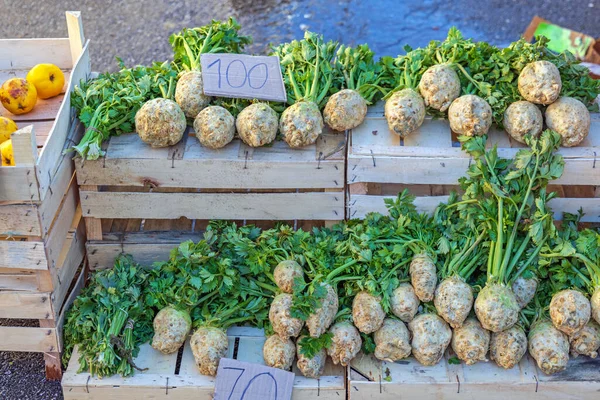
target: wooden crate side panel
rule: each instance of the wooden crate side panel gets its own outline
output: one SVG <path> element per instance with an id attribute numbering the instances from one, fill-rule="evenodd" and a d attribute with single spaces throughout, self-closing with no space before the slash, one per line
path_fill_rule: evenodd
<path id="1" fill-rule="evenodd" d="M 26 270 L 6 268 L 0 268 L 0 290 L 26 291 L 35 292 L 51 292 L 53 289 L 52 278 L 49 270 Z"/>
<path id="2" fill-rule="evenodd" d="M 47 39 L 6 39 L 0 40 L 0 69 L 29 69 L 37 64 L 46 63 L 50 60 L 61 69 L 70 69 L 73 65 L 70 48 L 70 42 L 68 38 L 51 38 Z"/>
<path id="3" fill-rule="evenodd" d="M 4 274 L 0 273 L 0 291 L 4 290 L 23 291 L 39 291 L 39 286 L 38 277 L 34 274 Z"/>
<path id="4" fill-rule="evenodd" d="M 327 136 L 315 145 L 299 149 L 290 149 L 284 142 L 278 141 L 269 147 L 251 148 L 236 140 L 222 149 L 212 150 L 201 146 L 196 138 L 188 137 L 185 146 L 176 151 L 172 148 L 154 149 L 143 143 L 135 133 L 111 138 L 105 158 L 94 161 L 76 162 L 79 185 L 107 185 L 215 189 L 336 188 L 342 190 L 344 177 L 344 157 L 340 156 L 345 144 L 344 135 Z"/>
<path id="5" fill-rule="evenodd" d="M 380 384 L 376 382 L 351 382 L 349 389 L 349 400 L 397 400 L 400 392 L 402 400 L 419 400 L 431 398 L 450 400 L 479 399 L 483 398 L 487 400 L 529 400 L 533 398 L 541 400 L 592 400 L 597 399 L 600 382 L 564 382 L 538 387 L 537 393 L 535 381 L 528 383 L 518 383 L 505 381 L 488 384 L 472 384 L 466 385 L 461 382 L 459 391 L 458 382 L 437 384 L 429 383 Z"/>
<path id="6" fill-rule="evenodd" d="M 78 211 L 78 192 L 76 183 L 73 181 L 62 203 L 62 205 L 45 243 L 45 247 L 50 269 L 52 269 L 57 267 L 60 255 L 64 245 L 67 239 L 67 235 L 73 223 L 73 220 Z"/>
<path id="7" fill-rule="evenodd" d="M 57 217 L 60 209 L 67 196 L 69 187 L 75 185 L 74 178 L 74 165 L 70 154 L 64 154 L 59 160 L 58 168 L 50 184 L 50 189 L 46 194 L 42 203 L 39 208 L 39 222 L 43 236 L 46 237 L 50 230 L 52 225 Z"/>
<path id="8" fill-rule="evenodd" d="M 379 156 L 358 156 L 350 155 L 348 159 L 348 184 L 364 182 L 414 184 L 428 184 L 449 185 L 456 184 L 459 178 L 464 176 L 472 160 L 468 157 L 446 158 L 434 157 L 401 157 Z M 552 184 L 571 185 L 600 185 L 600 175 L 594 166 L 595 162 L 594 158 L 583 158 L 579 159 L 565 159 L 565 168 L 562 177 L 552 182 Z"/>
<path id="9" fill-rule="evenodd" d="M 86 247 L 91 270 L 111 268 L 114 264 L 114 260 L 121 254 L 128 254 L 132 256 L 135 262 L 145 265 L 151 265 L 155 262 L 168 261 L 170 251 L 178 245 L 174 244 L 164 244 L 160 243 L 154 244 L 130 244 L 108 243 L 96 242 L 98 243 L 87 243 Z"/>
<path id="10" fill-rule="evenodd" d="M 435 366 L 422 366 L 412 357 L 397 363 L 382 362 L 371 356 L 360 355 L 353 361 L 350 369 L 349 394 L 350 399 L 368 399 L 372 397 L 383 400 L 396 399 L 400 390 L 403 398 L 420 399 L 427 396 L 448 399 L 481 398 L 502 400 L 508 398 L 528 399 L 533 396 L 545 399 L 576 398 L 591 398 L 592 393 L 600 387 L 597 372 L 600 361 L 582 358 L 572 359 L 566 371 L 573 370 L 579 373 L 547 376 L 538 370 L 534 360 L 528 356 L 524 357 L 516 368 L 508 370 L 503 369 L 490 362 L 471 365 L 451 365 L 447 361 L 451 354 L 446 354 L 445 358 Z M 556 390 L 561 388 L 570 387 L 574 389 L 570 394 L 568 390 Z"/>
<path id="11" fill-rule="evenodd" d="M 11 201 L 29 201 L 34 202 L 40 199 L 38 188 L 38 183 L 35 172 L 35 168 L 32 166 L 15 166 L 11 167 L 0 167 L 0 202 Z"/>
<path id="12" fill-rule="evenodd" d="M 79 59 L 73 69 L 68 84 L 68 88 L 61 106 L 55 120 L 50 134 L 39 158 L 36 170 L 37 177 L 39 184 L 40 199 L 44 198 L 48 189 L 59 166 L 60 159 L 63 157 L 63 151 L 67 146 L 71 146 L 75 143 L 67 143 L 68 133 L 76 127 L 72 124 L 70 100 L 71 92 L 76 85 L 79 85 L 81 80 L 86 80 L 91 70 L 91 65 L 89 51 L 89 41 L 85 47 Z M 74 141 L 78 139 L 73 138 Z"/>
<path id="13" fill-rule="evenodd" d="M 196 242 L 202 239 L 202 234 L 198 232 L 190 232 L 186 233 L 178 232 L 127 232 L 116 234 L 104 234 L 104 241 L 88 241 L 86 244 L 88 262 L 91 270 L 110 268 L 114 265 L 115 258 L 122 254 L 128 254 L 132 256 L 135 261 L 143 265 L 150 265 L 156 262 L 168 260 L 170 251 L 183 242 L 189 240 Z"/>
<path id="14" fill-rule="evenodd" d="M 80 11 L 65 11 L 66 18 L 68 34 L 70 46 L 72 64 L 75 65 L 77 61 L 80 57 L 84 47 L 85 43 L 85 39 L 83 29 L 82 17 Z"/>
<path id="15" fill-rule="evenodd" d="M 208 160 L 152 160 L 108 159 L 92 161 L 77 162 L 77 175 L 79 184 L 166 187 L 244 189 L 277 188 L 288 189 L 305 188 L 343 188 L 344 174 L 344 161 L 310 162 L 293 162 L 250 161 Z"/>
<path id="16" fill-rule="evenodd" d="M 387 215 L 388 211 L 385 205 L 385 199 L 395 199 L 397 196 L 385 196 L 363 195 L 350 195 L 349 200 L 349 217 L 360 219 L 365 217 L 368 212 L 376 212 Z M 448 200 L 448 196 L 419 196 L 415 198 L 415 206 L 419 212 L 427 212 L 431 213 L 440 203 Z"/>
<path id="17" fill-rule="evenodd" d="M 40 241 L 24 241 L 2 240 L 0 243 L 0 268 L 27 270 L 48 270 L 48 261 L 44 249 L 44 244 Z"/>
<path id="18" fill-rule="evenodd" d="M 53 313 L 50 293 L 31 293 L 16 291 L 0 291 L 0 318 L 23 319 L 53 319 Z"/>
<path id="19" fill-rule="evenodd" d="M 0 351 L 16 351 L 53 353 L 59 351 L 58 336 L 55 328 L 16 327 L 10 327 L 0 326 Z"/>
<path id="20" fill-rule="evenodd" d="M 74 167 L 70 155 L 63 155 L 60 162 L 59 168 L 51 184 L 51 188 L 48 192 L 41 204 L 29 201 L 25 203 L 22 201 L 12 203 L 0 204 L 0 236 L 25 236 L 46 237 L 61 205 L 74 173 Z"/>
<path id="21" fill-rule="evenodd" d="M 397 136 L 389 132 L 385 118 L 376 109 L 362 125 L 352 131 L 350 135 L 350 144 L 348 152 L 348 183 L 371 182 L 417 184 L 455 184 L 458 178 L 463 175 L 472 160 L 468 154 L 462 151 L 458 143 L 450 140 L 451 134 L 447 121 L 426 119 L 420 129 L 401 141 Z M 565 159 L 565 170 L 563 176 L 553 183 L 565 185 L 600 185 L 600 176 L 596 167 L 600 146 L 600 114 L 592 114 L 592 121 L 589 135 L 579 146 L 571 148 L 562 148 L 558 151 Z M 505 158 L 513 158 L 523 145 L 513 141 L 502 131 L 491 129 L 486 147 L 490 148 L 497 143 L 499 156 Z"/>
<path id="22" fill-rule="evenodd" d="M 166 394 L 167 388 L 171 389 L 170 386 L 178 386 L 183 384 L 182 380 L 176 380 L 175 371 L 177 359 L 177 353 L 165 355 L 151 348 L 150 344 L 142 344 L 139 354 L 135 361 L 141 368 L 149 368 L 145 371 L 136 372 L 134 376 L 127 378 L 116 376 L 106 377 L 102 379 L 91 377 L 89 373 L 77 373 L 79 366 L 79 352 L 76 346 L 71 357 L 67 370 L 63 377 L 62 384 L 65 399 L 144 399 Z M 168 398 L 185 398 L 177 396 L 178 390 L 172 390 Z"/>
<path id="23" fill-rule="evenodd" d="M 33 201 L 39 198 L 38 188 L 35 180 L 35 176 L 30 176 L 30 169 L 34 169 L 37 159 L 37 148 L 35 135 L 33 125 L 27 125 L 18 130 L 11 135 L 11 139 L 13 143 L 13 149 L 15 166 L 9 167 L 0 167 L 0 201 Z M 20 182 L 16 181 L 15 178 L 22 176 L 23 172 L 28 175 Z"/>
<path id="24" fill-rule="evenodd" d="M 135 361 L 138 366 L 150 368 L 127 379 L 115 376 L 98 379 L 90 376 L 86 373 L 76 373 L 79 366 L 77 348 L 74 352 L 62 382 L 65 399 L 98 399 L 102 398 L 121 399 L 139 399 L 165 396 L 175 399 L 185 399 L 190 398 L 208 400 L 213 399 L 215 377 L 200 375 L 188 342 L 184 345 L 179 374 L 175 376 L 177 354 L 163 355 L 153 349 L 147 344 L 141 346 L 139 355 Z M 316 396 L 324 400 L 334 399 L 341 400 L 345 398 L 344 367 L 330 367 L 329 371 L 335 372 L 337 376 L 323 376 L 320 381 L 296 376 L 292 395 L 292 399 L 305 400 Z M 262 355 L 262 346 L 265 339 L 262 331 L 254 328 L 235 327 L 228 329 L 229 345 L 227 357 L 232 358 L 236 338 L 238 342 L 237 360 L 265 364 Z"/>
<path id="25" fill-rule="evenodd" d="M 11 134 L 11 138 L 13 150 L 14 161 L 16 166 L 34 166 L 37 160 L 38 154 L 35 134 L 33 125 L 28 125 Z"/>
<path id="26" fill-rule="evenodd" d="M 34 236 L 38 237 L 42 236 L 42 232 L 38 218 L 38 205 L 31 203 L 26 204 L 8 204 L 0 205 L 0 236 Z"/>
<path id="27" fill-rule="evenodd" d="M 274 193 L 262 194 L 250 193 L 246 194 L 236 193 L 232 194 L 216 193 L 118 193 L 81 191 L 81 201 L 84 217 L 105 218 L 134 218 L 177 219 L 181 217 L 192 219 L 245 219 L 268 220 L 303 219 L 312 220 L 342 220 L 344 216 L 344 192 Z"/>
<path id="28" fill-rule="evenodd" d="M 553 212 L 556 220 L 562 220 L 562 215 L 564 212 L 571 213 L 576 213 L 581 207 L 585 214 L 581 221 L 595 223 L 600 222 L 600 198 L 557 198 L 550 201 L 549 205 Z M 368 212 L 377 212 L 383 214 L 387 214 L 384 199 L 394 199 L 395 196 L 352 195 L 349 196 L 349 214 L 350 218 L 363 218 Z M 420 212 L 433 212 L 439 203 L 447 201 L 448 196 L 420 196 L 415 198 L 415 205 Z"/>
<path id="29" fill-rule="evenodd" d="M 80 218 L 75 232 L 70 233 L 59 259 L 58 267 L 53 271 L 54 289 L 52 296 L 53 310 L 57 319 L 62 309 L 70 287 L 75 275 L 85 256 L 85 230 L 83 220 Z"/>

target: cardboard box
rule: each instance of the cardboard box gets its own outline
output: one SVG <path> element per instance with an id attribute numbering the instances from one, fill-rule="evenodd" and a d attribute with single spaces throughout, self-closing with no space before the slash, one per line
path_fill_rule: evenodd
<path id="1" fill-rule="evenodd" d="M 554 24 L 538 16 L 535 16 L 526 30 L 523 36 L 528 41 L 532 41 L 533 38 L 539 36 L 545 36 L 550 39 L 548 46 L 549 49 L 556 52 L 562 52 L 567 50 L 574 54 L 576 57 L 589 63 L 600 64 L 600 39 L 597 40 L 592 37 Z"/>

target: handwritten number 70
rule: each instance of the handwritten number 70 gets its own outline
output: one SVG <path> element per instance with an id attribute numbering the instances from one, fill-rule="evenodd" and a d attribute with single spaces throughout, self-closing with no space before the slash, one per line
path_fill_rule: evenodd
<path id="1" fill-rule="evenodd" d="M 277 400 L 278 390 L 278 386 L 276 380 L 270 372 L 263 372 L 256 375 L 249 380 L 242 392 L 242 394 L 239 400 L 244 400 L 246 394 L 248 390 L 254 381 L 261 376 L 267 376 L 271 379 L 274 386 L 274 400 Z M 236 379 L 234 383 L 230 393 L 227 400 L 231 400 L 232 397 L 239 380 L 246 370 L 243 368 L 228 367 L 224 367 L 224 369 L 240 371 L 240 373 Z"/>
<path id="2" fill-rule="evenodd" d="M 248 70 L 243 60 L 235 59 L 230 61 L 225 70 L 225 80 L 228 86 L 232 88 L 240 88 L 247 84 L 251 88 L 256 90 L 264 87 L 268 79 L 268 68 L 266 63 L 257 63 Z M 243 81 L 238 84 L 231 83 L 230 72 L 230 68 L 236 63 L 240 63 L 243 69 Z M 222 88 L 222 64 L 221 59 L 217 59 L 208 65 L 207 69 L 209 69 L 216 65 L 217 65 L 218 82 L 218 87 Z M 258 67 L 264 67 L 264 77 L 262 83 L 258 85 L 253 85 L 252 80 L 253 72 L 259 73 Z"/>

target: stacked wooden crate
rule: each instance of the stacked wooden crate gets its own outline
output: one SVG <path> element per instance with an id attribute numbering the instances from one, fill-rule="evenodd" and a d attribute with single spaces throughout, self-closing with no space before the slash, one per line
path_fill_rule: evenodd
<path id="1" fill-rule="evenodd" d="M 44 352 L 47 376 L 53 378 L 60 377 L 61 328 L 64 318 L 65 305 L 83 283 L 83 274 L 76 275 L 84 257 L 85 230 L 83 224 L 74 174 L 73 156 L 62 152 L 78 140 L 82 133 L 72 122 L 69 93 L 78 82 L 86 79 L 90 72 L 90 60 L 88 48 L 84 41 L 80 13 L 67 12 L 68 39 L 28 39 L 0 40 L 0 81 L 13 77 L 25 77 L 29 69 L 39 63 L 54 63 L 64 71 L 67 82 L 65 93 L 47 100 L 39 100 L 34 110 L 27 114 L 16 116 L 3 109 L 1 115 L 14 119 L 21 129 L 12 135 L 15 163 L 13 167 L 0 167 L 0 318 L 4 319 L 0 324 L 0 351 Z M 38 327 L 29 323 L 23 324 L 20 320 L 38 320 Z"/>
<path id="2" fill-rule="evenodd" d="M 416 206 L 423 211 L 432 211 L 456 186 L 459 178 L 464 175 L 472 160 L 461 148 L 456 136 L 450 129 L 447 121 L 427 118 L 420 129 L 402 140 L 396 135 L 390 132 L 383 114 L 383 104 L 378 104 L 370 108 L 365 122 L 349 134 L 347 169 L 348 198 L 348 218 L 363 218 L 367 212 L 386 212 L 384 197 L 394 197 L 406 187 L 416 196 Z M 565 160 L 563 177 L 551 183 L 550 189 L 558 192 L 560 197 L 553 200 L 551 204 L 557 218 L 561 217 L 563 211 L 576 212 L 581 207 L 585 213 L 584 222 L 600 222 L 600 114 L 593 114 L 590 135 L 577 147 L 559 149 Z M 489 132 L 488 147 L 497 145 L 499 157 L 512 158 L 523 145 L 513 140 L 503 131 L 493 129 Z"/>
<path id="3" fill-rule="evenodd" d="M 143 345 L 134 361 L 140 368 L 149 368 L 127 379 L 116 376 L 100 379 L 87 373 L 77 373 L 79 366 L 77 348 L 74 352 L 62 382 L 65 399 L 141 399 L 156 398 L 164 396 L 170 400 L 185 399 L 213 400 L 215 378 L 199 374 L 189 342 L 182 347 L 179 353 L 165 355 L 151 348 L 149 344 Z M 292 372 L 296 373 L 292 395 L 293 400 L 309 400 L 315 398 L 322 400 L 344 400 L 346 396 L 345 367 L 333 365 L 329 359 L 323 375 L 319 380 L 304 378 L 294 365 Z M 254 328 L 233 327 L 228 330 L 229 344 L 227 358 L 264 365 L 262 348 L 265 338 L 262 330 Z"/>
<path id="4" fill-rule="evenodd" d="M 106 155 L 95 161 L 76 160 L 76 172 L 88 240 L 88 258 L 92 269 L 111 267 L 117 254 L 129 253 L 140 263 L 149 263 L 167 258 L 170 250 L 186 239 L 198 240 L 207 221 L 213 219 L 231 220 L 268 226 L 275 221 L 286 221 L 298 227 L 310 227 L 316 224 L 330 223 L 345 219 L 345 135 L 328 132 L 321 136 L 316 144 L 299 149 L 291 149 L 284 141 L 276 141 L 270 146 L 252 148 L 237 139 L 220 150 L 212 150 L 202 147 L 190 130 L 178 145 L 167 148 L 156 149 L 144 144 L 135 133 L 111 138 L 105 147 Z"/>

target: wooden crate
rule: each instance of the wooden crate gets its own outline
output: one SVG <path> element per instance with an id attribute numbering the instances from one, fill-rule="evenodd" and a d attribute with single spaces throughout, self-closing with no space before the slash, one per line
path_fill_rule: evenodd
<path id="1" fill-rule="evenodd" d="M 434 120 L 428 117 L 420 129 L 403 140 L 389 131 L 381 103 L 370 108 L 365 122 L 349 134 L 347 169 L 348 198 L 348 218 L 362 218 L 369 212 L 387 212 L 383 199 L 387 197 L 395 197 L 401 189 L 408 188 L 417 197 L 415 203 L 421 211 L 432 211 L 456 187 L 458 179 L 464 175 L 472 160 L 469 155 L 461 150 L 460 145 L 446 120 Z M 559 219 L 563 211 L 575 213 L 581 206 L 586 214 L 582 222 L 600 222 L 600 114 L 593 114 L 590 135 L 579 147 L 559 149 L 566 163 L 563 177 L 551 183 L 551 189 L 559 193 L 560 198 L 552 200 L 551 205 Z M 489 133 L 488 148 L 497 143 L 499 157 L 512 158 L 523 145 L 513 140 L 503 131 L 492 129 Z"/>
<path id="2" fill-rule="evenodd" d="M 480 363 L 470 366 L 464 364 L 456 365 L 448 364 L 449 354 L 438 364 L 430 367 L 422 366 L 412 357 L 395 363 L 383 362 L 372 357 L 361 354 L 351 363 L 348 374 L 349 378 L 348 385 L 349 400 L 381 400 L 439 398 L 444 400 L 477 399 L 483 398 L 487 400 L 526 399 L 597 399 L 600 388 L 600 360 L 580 357 L 570 360 L 567 368 L 564 372 L 549 376 L 540 371 L 537 367 L 534 360 L 527 355 L 522 360 L 519 365 L 509 370 L 502 369 L 492 362 Z"/>
<path id="3" fill-rule="evenodd" d="M 73 353 L 67 370 L 62 381 L 64 399 L 100 399 L 129 400 L 165 397 L 171 400 L 184 399 L 213 400 L 215 378 L 199 374 L 188 341 L 183 348 L 182 354 L 178 363 L 178 354 L 165 355 L 151 348 L 149 344 L 143 345 L 135 362 L 139 367 L 150 369 L 143 372 L 137 372 L 130 378 L 115 376 L 99 379 L 87 373 L 76 373 L 79 366 L 77 348 Z M 329 359 L 323 378 L 319 379 L 304 378 L 294 365 L 293 370 L 296 374 L 292 396 L 292 400 L 311 400 L 315 398 L 326 400 L 342 400 L 346 398 L 345 380 L 345 368 L 333 365 Z M 235 327 L 228 330 L 229 346 L 227 357 L 264 365 L 262 347 L 265 339 L 261 329 Z"/>
<path id="4" fill-rule="evenodd" d="M 0 79 L 14 76 L 25 77 L 29 68 L 39 63 L 51 62 L 63 69 L 68 80 L 64 94 L 48 100 L 39 100 L 33 112 L 15 117 L 2 108 L 1 114 L 15 120 L 21 129 L 12 135 L 16 167 L 0 167 L 0 317 L 9 320 L 0 327 L 0 351 L 28 351 L 45 353 L 47 377 L 60 377 L 61 325 L 67 299 L 82 283 L 74 278 L 84 256 L 85 232 L 74 174 L 72 155 L 62 153 L 79 140 L 82 134 L 71 121 L 70 92 L 81 79 L 87 79 L 90 69 L 89 47 L 84 44 L 80 12 L 67 12 L 68 39 L 28 39 L 0 40 Z M 39 327 L 23 327 L 15 321 L 20 319 L 39 320 Z"/>
<path id="5" fill-rule="evenodd" d="M 153 252 L 168 256 L 163 247 L 174 248 L 179 242 L 162 233 L 158 242 L 155 231 L 169 231 L 179 236 L 196 234 L 211 219 L 237 220 L 243 223 L 257 222 L 263 226 L 270 221 L 296 222 L 296 226 L 310 226 L 316 223 L 342 221 L 345 217 L 345 134 L 325 133 L 314 145 L 292 150 L 284 141 L 275 141 L 271 147 L 250 148 L 237 139 L 220 150 L 212 150 L 202 147 L 192 132 L 188 132 L 180 143 L 169 148 L 154 149 L 143 143 L 135 133 L 111 138 L 106 147 L 106 155 L 95 161 L 76 160 L 76 171 L 87 232 L 90 265 L 92 269 L 110 267 L 115 256 L 126 249 L 137 261 L 148 260 L 147 249 L 155 243 L 162 247 Z"/>

